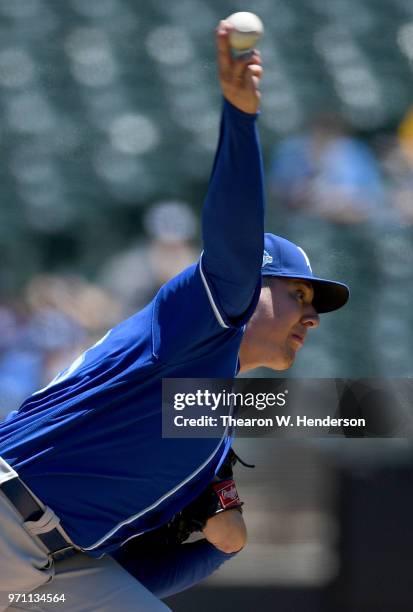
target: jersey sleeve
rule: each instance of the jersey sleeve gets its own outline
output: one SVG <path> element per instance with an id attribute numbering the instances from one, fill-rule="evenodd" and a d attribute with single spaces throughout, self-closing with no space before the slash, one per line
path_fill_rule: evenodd
<path id="1" fill-rule="evenodd" d="M 229 317 L 222 308 L 213 286 L 209 282 L 203 270 L 203 256 L 197 263 L 191 266 L 172 279 L 161 288 L 154 300 L 152 320 L 152 340 L 154 357 L 164 362 L 169 361 L 180 361 L 189 356 L 195 358 L 209 351 L 221 341 L 224 334 L 231 335 L 239 333 L 254 311 L 259 297 L 260 286 L 256 287 L 255 296 L 247 310 L 239 317 Z"/>
<path id="2" fill-rule="evenodd" d="M 259 139 L 256 123 L 257 116 L 242 112 L 224 100 L 219 142 L 203 210 L 202 227 L 204 250 L 202 261 L 202 271 L 215 302 L 221 312 L 231 319 L 237 319 L 247 312 L 256 295 L 257 286 L 260 282 L 264 235 L 264 218 L 265 202 L 263 182 L 263 169 Z"/>
<path id="3" fill-rule="evenodd" d="M 257 116 L 240 111 L 228 102 L 224 101 L 219 140 L 202 216 L 203 253 L 198 264 L 192 266 L 164 285 L 156 296 L 153 313 L 152 335 L 154 356 L 162 361 L 174 361 L 197 357 L 215 347 L 224 334 L 235 334 L 245 325 L 253 313 L 259 298 L 261 283 L 261 271 L 264 237 L 264 195 L 262 161 L 256 122 Z"/>
<path id="4" fill-rule="evenodd" d="M 157 597 L 164 598 L 181 592 L 197 584 L 209 576 L 228 560 L 238 553 L 224 553 L 204 539 L 182 545 L 140 550 L 138 537 L 112 554 L 117 562 Z"/>

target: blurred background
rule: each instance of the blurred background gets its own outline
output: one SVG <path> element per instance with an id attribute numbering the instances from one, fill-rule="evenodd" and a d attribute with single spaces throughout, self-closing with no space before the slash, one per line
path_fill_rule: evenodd
<path id="1" fill-rule="evenodd" d="M 0 0 L 0 418 L 49 380 L 109 328 L 148 302 L 161 284 L 197 258 L 201 248 L 199 218 L 217 139 L 221 101 L 216 78 L 213 30 L 218 20 L 238 10 L 253 10 L 263 19 L 266 30 L 261 46 L 265 67 L 260 127 L 265 160 L 268 200 L 267 229 L 299 243 L 309 253 L 315 272 L 350 283 L 353 299 L 343 311 L 322 317 L 322 324 L 288 375 L 306 377 L 412 377 L 413 344 L 413 77 L 413 4 L 408 0 L 256 0 L 252 3 L 226 0 L 144 0 Z M 406 572 L 411 566 L 411 446 L 407 440 L 334 440 L 334 444 L 241 440 L 236 449 L 257 465 L 256 471 L 237 470 L 251 536 L 248 548 L 203 585 L 171 601 L 175 610 L 224 610 L 235 604 L 238 610 L 262 609 L 299 612 L 303 610 L 411 611 L 413 605 Z"/>

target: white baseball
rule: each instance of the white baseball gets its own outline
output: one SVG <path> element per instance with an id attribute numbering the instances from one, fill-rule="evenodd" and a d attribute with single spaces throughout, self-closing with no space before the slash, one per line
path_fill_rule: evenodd
<path id="1" fill-rule="evenodd" d="M 234 26 L 234 30 L 229 34 L 229 40 L 231 48 L 236 55 L 245 54 L 251 51 L 255 46 L 257 42 L 264 32 L 263 24 L 259 17 L 253 13 L 249 12 L 238 12 L 231 15 L 225 20 Z"/>

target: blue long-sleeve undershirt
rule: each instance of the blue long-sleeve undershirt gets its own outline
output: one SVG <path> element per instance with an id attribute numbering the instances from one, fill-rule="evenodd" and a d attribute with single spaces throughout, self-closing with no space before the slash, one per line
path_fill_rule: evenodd
<path id="1" fill-rule="evenodd" d="M 239 317 L 248 309 L 260 278 L 263 248 L 265 203 L 263 181 L 263 168 L 256 122 L 257 116 L 242 112 L 224 100 L 219 142 L 202 214 L 202 229 L 204 249 L 203 265 L 216 300 L 225 314 L 231 318 Z"/>
<path id="2" fill-rule="evenodd" d="M 128 545 L 113 553 L 113 557 L 132 575 L 157 597 L 163 598 L 176 594 L 193 586 L 206 578 L 237 553 L 225 553 L 219 550 L 203 538 L 195 542 L 180 545 L 148 548 L 140 550 L 138 546 Z"/>

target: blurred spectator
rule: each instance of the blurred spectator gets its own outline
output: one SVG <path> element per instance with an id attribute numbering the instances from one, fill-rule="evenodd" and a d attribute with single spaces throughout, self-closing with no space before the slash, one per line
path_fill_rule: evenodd
<path id="1" fill-rule="evenodd" d="M 197 251 L 189 245 L 196 232 L 196 224 L 193 213 L 187 204 L 179 202 L 161 202 L 149 210 L 143 222 L 150 240 L 113 257 L 102 273 L 103 282 L 110 291 L 106 291 L 86 281 L 78 275 L 65 275 L 39 274 L 29 281 L 17 303 L 0 303 L 0 418 L 17 408 L 28 395 L 47 384 L 59 372 L 69 366 L 74 359 L 95 342 L 130 311 L 137 309 L 150 298 L 163 283 L 197 259 Z M 116 300 L 109 295 L 116 295 Z"/>
<path id="2" fill-rule="evenodd" d="M 388 183 L 390 201 L 400 223 L 407 225 L 413 224 L 413 107 L 410 107 L 405 116 L 400 123 L 397 134 L 388 137 L 382 158 L 382 162 Z"/>
<path id="3" fill-rule="evenodd" d="M 25 335 L 25 331 L 29 314 L 26 308 L 21 304 L 10 302 L 0 305 L 0 419 L 13 409 L 17 407 L 24 398 L 35 388 L 42 376 L 42 361 L 38 353 L 29 346 Z"/>
<path id="4" fill-rule="evenodd" d="M 112 257 L 104 267 L 100 279 L 103 285 L 113 294 L 118 296 L 131 312 L 143 307 L 163 284 L 197 259 L 199 252 L 190 245 L 196 234 L 197 224 L 194 214 L 188 204 L 178 201 L 167 201 L 157 203 L 148 210 L 144 219 L 144 226 L 149 239 L 141 241 L 125 251 Z"/>
<path id="5" fill-rule="evenodd" d="M 277 146 L 274 152 L 268 176 L 270 191 L 282 206 L 300 211 L 305 214 L 320 216 L 338 223 L 355 223 L 364 221 L 381 213 L 384 206 L 384 194 L 382 181 L 377 161 L 367 145 L 348 133 L 340 118 L 333 114 L 324 112 L 318 116 L 303 135 L 289 136 Z"/>
<path id="6" fill-rule="evenodd" d="M 19 406 L 26 397 L 49 382 L 58 372 L 65 368 L 82 352 L 101 337 L 105 332 L 122 318 L 121 308 L 118 303 L 99 289 L 78 276 L 38 275 L 29 282 L 18 304 L 4 304 L 0 306 L 0 418 Z"/>

